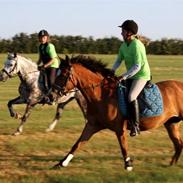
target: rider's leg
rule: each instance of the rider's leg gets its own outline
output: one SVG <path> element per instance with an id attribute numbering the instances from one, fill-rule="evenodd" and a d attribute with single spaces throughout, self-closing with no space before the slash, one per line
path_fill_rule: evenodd
<path id="1" fill-rule="evenodd" d="M 48 85 L 50 90 L 51 88 L 55 82 L 56 74 L 57 69 L 52 67 L 51 66 L 48 70 Z"/>
<path id="2" fill-rule="evenodd" d="M 139 108 L 137 99 L 129 103 L 129 111 L 130 115 L 129 116 L 129 120 L 131 128 L 130 136 L 135 136 L 139 134 L 140 134 L 139 123 Z"/>
<path id="3" fill-rule="evenodd" d="M 48 84 L 48 95 L 46 100 L 48 100 L 45 102 L 51 105 L 53 101 L 53 99 L 51 95 L 49 95 L 49 93 L 55 81 L 56 75 L 56 73 L 57 69 L 55 68 L 50 67 L 49 69 L 48 67 L 46 74 L 47 72 Z"/>
<path id="4" fill-rule="evenodd" d="M 131 129 L 130 136 L 135 136 L 139 134 L 140 133 L 139 124 L 139 108 L 137 98 L 140 93 L 144 87 L 147 82 L 148 81 L 141 79 L 137 79 L 139 80 L 133 80 L 132 85 L 131 85 L 128 97 L 129 105 L 129 111 L 130 115 L 129 116 L 130 120 L 129 118 L 131 125 Z"/>

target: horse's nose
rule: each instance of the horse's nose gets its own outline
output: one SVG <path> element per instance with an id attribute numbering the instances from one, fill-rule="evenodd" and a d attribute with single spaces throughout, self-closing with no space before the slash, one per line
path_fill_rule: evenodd
<path id="1" fill-rule="evenodd" d="M 1 70 L 0 73 L 0 81 L 3 81 L 3 74 Z"/>
<path id="2" fill-rule="evenodd" d="M 0 81 L 6 81 L 8 77 L 7 74 L 6 76 L 2 70 L 0 72 Z"/>

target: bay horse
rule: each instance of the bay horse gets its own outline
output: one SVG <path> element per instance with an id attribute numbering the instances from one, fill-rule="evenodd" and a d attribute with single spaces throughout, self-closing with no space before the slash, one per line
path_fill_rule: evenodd
<path id="1" fill-rule="evenodd" d="M 120 110 L 118 105 L 117 92 L 117 88 L 119 81 L 112 71 L 106 67 L 106 65 L 94 58 L 83 56 L 79 56 L 70 58 L 67 56 L 60 66 L 62 71 L 60 75 L 56 79 L 55 84 L 53 88 L 53 92 L 62 94 L 66 94 L 76 87 L 81 91 L 87 102 L 87 121 L 80 137 L 72 147 L 68 154 L 54 166 L 55 168 L 62 167 L 66 167 L 74 156 L 77 150 L 95 134 L 101 130 L 105 129 L 109 129 L 115 132 L 119 143 L 124 161 L 125 169 L 129 170 L 129 171 L 133 169 L 133 162 L 128 154 L 127 131 L 128 129 L 127 122 Z M 156 128 L 164 125 L 172 142 L 174 143 L 175 153 L 171 160 L 170 165 L 175 164 L 178 160 L 182 151 L 183 146 L 183 142 L 180 136 L 179 129 L 180 122 L 183 118 L 183 107 L 182 103 L 183 99 L 183 83 L 175 80 L 168 80 L 156 83 L 160 90 L 163 101 L 163 112 L 161 115 L 152 117 L 142 117 L 140 120 L 140 130 L 144 131 Z"/>
<path id="2" fill-rule="evenodd" d="M 21 82 L 19 86 L 19 92 L 20 96 L 16 97 L 16 98 L 9 101 L 8 103 L 8 107 L 11 117 L 14 117 L 18 119 L 21 119 L 21 122 L 17 129 L 14 133 L 14 135 L 18 135 L 22 133 L 23 131 L 23 126 L 30 114 L 30 110 L 37 104 L 39 103 L 39 104 L 43 103 L 44 104 L 43 98 L 46 94 L 43 78 L 44 73 L 39 71 L 36 63 L 31 60 L 24 57 L 16 54 L 14 53 L 9 53 L 6 61 L 5 62 L 4 67 L 0 72 L 0 81 L 5 81 L 9 78 L 11 78 L 18 75 L 19 78 Z M 58 98 L 57 104 L 58 103 L 55 116 L 52 122 L 46 130 L 48 132 L 53 130 L 61 117 L 62 111 L 63 113 L 64 106 L 75 98 L 83 113 L 84 117 L 86 116 L 86 111 L 87 109 L 85 100 L 80 91 L 79 91 L 75 89 L 73 91 L 64 96 Z M 27 104 L 23 116 L 19 114 L 20 113 L 14 111 L 13 106 L 15 104 Z"/>

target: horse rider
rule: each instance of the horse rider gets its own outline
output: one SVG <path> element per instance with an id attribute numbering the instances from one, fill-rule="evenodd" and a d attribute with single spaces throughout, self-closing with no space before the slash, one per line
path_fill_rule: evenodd
<path id="1" fill-rule="evenodd" d="M 145 47 L 143 43 L 139 40 L 137 35 L 136 35 L 138 31 L 138 26 L 136 22 L 132 20 L 126 20 L 119 26 L 117 26 L 121 28 L 121 34 L 123 38 L 124 42 L 120 46 L 118 55 L 114 64 L 113 65 L 112 70 L 115 72 L 122 62 L 124 61 L 126 68 L 127 71 L 120 77 L 120 81 L 125 80 L 125 81 L 129 87 L 128 98 L 128 105 L 129 113 L 128 111 L 129 120 L 131 127 L 130 137 L 131 136 L 135 136 L 139 134 L 140 134 L 139 123 L 139 108 L 137 98 L 140 93 L 146 84 L 150 79 L 151 75 L 150 72 L 150 68 L 147 59 Z"/>
<path id="2" fill-rule="evenodd" d="M 48 86 L 47 90 L 49 91 L 54 83 L 55 81 L 57 69 L 59 68 L 60 60 L 56 52 L 55 46 L 50 42 L 50 38 L 48 32 L 45 30 L 41 30 L 38 34 L 38 38 L 40 43 L 39 48 L 39 59 L 37 63 L 40 70 L 45 70 L 45 71 L 47 78 L 47 82 Z M 40 66 L 41 62 L 43 64 Z"/>

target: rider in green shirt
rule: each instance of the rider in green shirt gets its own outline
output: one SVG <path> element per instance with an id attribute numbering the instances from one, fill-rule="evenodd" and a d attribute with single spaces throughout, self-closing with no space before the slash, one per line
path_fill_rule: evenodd
<path id="1" fill-rule="evenodd" d="M 41 30 L 38 35 L 39 41 L 40 42 L 39 49 L 39 59 L 37 64 L 40 65 L 42 61 L 42 68 L 44 68 L 46 72 L 48 79 L 48 87 L 51 88 L 55 81 L 56 73 L 57 68 L 59 68 L 59 62 L 60 62 L 54 46 L 53 44 L 49 42 L 49 35 L 47 31 L 45 30 Z"/>
<path id="2" fill-rule="evenodd" d="M 49 35 L 47 31 L 45 30 L 41 30 L 38 34 L 38 38 L 40 43 L 39 48 L 39 58 L 38 63 L 37 61 L 38 67 L 42 62 L 41 69 L 45 70 L 47 77 L 48 86 L 48 90 L 50 90 L 55 81 L 56 76 L 56 72 L 59 67 L 60 61 L 55 49 L 55 46 L 51 43 L 49 41 Z"/>
<path id="3" fill-rule="evenodd" d="M 121 29 L 121 34 L 124 40 L 124 41 L 121 46 L 120 46 L 118 55 L 116 61 L 113 66 L 112 69 L 115 73 L 115 69 L 116 70 L 124 60 L 127 72 L 123 74 L 122 73 L 121 80 L 127 80 L 127 85 L 131 86 L 130 87 L 128 96 L 129 108 L 129 117 L 130 123 L 132 128 L 131 129 L 130 136 L 135 136 L 139 134 L 140 133 L 139 126 L 139 109 L 137 99 L 138 96 L 146 84 L 150 79 L 151 76 L 150 71 L 149 65 L 147 60 L 145 47 L 142 42 L 138 39 L 136 35 L 138 30 L 138 26 L 135 21 L 131 20 L 126 20 L 123 24 L 119 26 Z"/>

